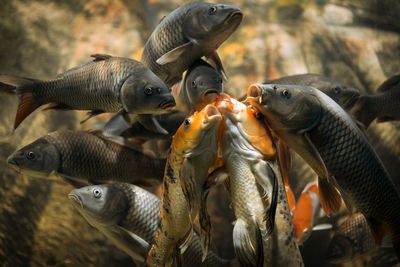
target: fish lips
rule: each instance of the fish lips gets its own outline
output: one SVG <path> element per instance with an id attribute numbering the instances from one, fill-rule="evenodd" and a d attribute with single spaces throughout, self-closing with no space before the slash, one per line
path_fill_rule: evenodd
<path id="1" fill-rule="evenodd" d="M 173 99 L 168 99 L 164 101 L 159 104 L 158 108 L 164 110 L 171 109 L 176 106 L 176 103 L 173 97 L 171 98 Z"/>
<path id="2" fill-rule="evenodd" d="M 84 208 L 83 205 L 81 198 L 77 194 L 71 193 L 67 195 L 69 196 L 68 197 L 70 201 L 71 201 L 73 205 L 78 207 L 79 209 L 79 207 L 83 209 Z"/>

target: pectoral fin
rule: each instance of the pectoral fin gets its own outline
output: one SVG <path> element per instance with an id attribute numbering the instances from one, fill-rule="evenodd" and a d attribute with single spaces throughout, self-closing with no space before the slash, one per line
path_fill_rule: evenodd
<path id="1" fill-rule="evenodd" d="M 318 190 L 322 208 L 328 217 L 329 217 L 331 212 L 338 212 L 341 206 L 342 200 L 341 196 L 336 188 L 333 183 L 329 182 L 328 179 L 324 178 L 318 177 Z"/>
<path id="2" fill-rule="evenodd" d="M 186 50 L 192 43 L 190 42 L 188 42 L 177 47 L 163 55 L 159 58 L 156 61 L 157 64 L 162 65 L 176 61 Z"/>
<path id="3" fill-rule="evenodd" d="M 223 65 L 219 56 L 217 52 L 215 51 L 214 51 L 209 55 L 205 57 L 209 60 L 209 61 L 215 68 L 217 71 L 222 77 L 225 81 L 229 80 L 225 72 Z"/>
<path id="4" fill-rule="evenodd" d="M 200 228 L 201 230 L 200 235 L 202 250 L 202 262 L 205 260 L 208 253 L 208 249 L 211 242 L 211 222 L 209 214 L 207 210 L 207 199 L 209 192 L 209 188 L 204 190 L 203 189 L 201 204 L 200 202 L 199 222 Z"/>
<path id="5" fill-rule="evenodd" d="M 180 245 L 179 246 L 180 254 L 183 254 L 185 252 L 189 245 L 191 240 L 192 240 L 193 235 L 194 231 L 193 229 L 193 225 L 192 223 L 189 230 L 183 239 Z"/>
<path id="6" fill-rule="evenodd" d="M 145 258 L 150 248 L 150 244 L 143 239 L 137 235 L 129 231 L 125 228 L 120 226 L 117 226 L 113 231 L 114 235 L 113 235 L 117 242 L 122 244 L 125 249 L 123 250 L 126 252 L 136 261 L 143 263 L 145 262 Z"/>
<path id="7" fill-rule="evenodd" d="M 301 138 L 297 139 L 296 141 L 300 144 L 303 149 L 300 154 L 304 159 L 311 167 L 317 174 L 320 178 L 327 179 L 329 176 L 328 171 L 324 162 L 320 155 L 319 151 L 317 149 L 313 143 L 310 137 L 308 132 L 304 132 L 304 133 Z"/>
<path id="8" fill-rule="evenodd" d="M 196 183 L 194 175 L 194 167 L 191 162 L 187 159 L 185 159 L 181 170 L 181 177 L 180 181 L 183 193 L 184 193 L 186 200 L 188 203 L 190 209 L 190 213 L 193 214 L 195 207 L 199 205 L 196 195 L 197 191 L 198 193 L 198 188 L 196 188 Z"/>
<path id="9" fill-rule="evenodd" d="M 161 126 L 154 115 L 150 114 L 141 114 L 137 116 L 137 120 L 148 130 L 153 132 L 161 134 L 168 135 L 168 131 Z"/>
<path id="10" fill-rule="evenodd" d="M 107 137 L 114 136 L 119 136 L 125 131 L 131 127 L 130 122 L 129 116 L 128 115 L 124 110 L 120 110 L 118 113 L 114 114 L 111 118 L 105 125 L 103 128 L 103 135 Z"/>

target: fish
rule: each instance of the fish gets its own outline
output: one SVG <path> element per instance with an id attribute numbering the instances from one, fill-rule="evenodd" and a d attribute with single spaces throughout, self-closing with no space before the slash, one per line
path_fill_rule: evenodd
<path id="1" fill-rule="evenodd" d="M 203 98 L 210 94 L 219 94 L 223 92 L 223 82 L 221 77 L 215 69 L 209 64 L 205 60 L 199 59 L 192 64 L 189 68 L 186 73 L 179 89 L 178 95 L 181 95 L 183 102 L 186 106 L 187 110 L 191 110 L 193 109 L 200 110 L 200 107 L 195 107 L 196 104 L 200 104 L 204 105 L 204 100 Z"/>
<path id="2" fill-rule="evenodd" d="M 333 263 L 338 263 L 343 262 L 350 261 L 359 256 L 363 254 L 379 248 L 375 243 L 374 238 L 369 230 L 368 224 L 363 214 L 359 212 L 353 214 L 340 225 L 334 236 L 330 242 L 327 255 L 326 260 Z"/>
<path id="3" fill-rule="evenodd" d="M 276 85 L 254 84 L 248 88 L 248 94 L 255 109 L 263 114 L 273 131 L 311 166 L 318 176 L 319 199 L 324 210 L 327 215 L 340 209 L 342 197 L 350 211 L 353 206 L 365 216 L 376 243 L 380 244 L 385 233 L 391 238 L 396 254 L 400 258 L 400 229 L 397 224 L 400 217 L 400 194 L 394 185 L 380 159 L 377 155 L 365 136 L 350 116 L 335 102 L 325 94 L 317 89 L 310 87 L 291 85 Z"/>
<path id="4" fill-rule="evenodd" d="M 318 186 L 317 181 L 307 184 L 300 196 L 297 203 L 293 213 L 293 223 L 296 235 L 296 238 L 299 244 L 303 244 L 307 240 L 310 235 L 315 224 L 318 218 L 321 205 L 318 196 Z"/>
<path id="5" fill-rule="evenodd" d="M 290 186 L 289 172 L 292 167 L 292 157 L 290 152 L 290 148 L 282 141 L 284 140 L 278 140 L 278 149 L 280 169 L 284 182 L 285 189 L 287 197 L 289 208 L 292 215 L 296 204 L 295 196 Z"/>
<path id="6" fill-rule="evenodd" d="M 330 78 L 319 74 L 308 73 L 306 74 L 302 74 L 286 76 L 282 77 L 278 79 L 270 80 L 263 82 L 263 84 L 286 84 L 293 85 L 308 86 L 316 88 L 323 92 L 331 98 L 341 106 L 344 110 L 349 110 L 360 95 L 360 91 L 356 88 L 346 85 L 345 85 Z M 246 99 L 246 96 L 242 97 Z"/>
<path id="7" fill-rule="evenodd" d="M 105 112 L 113 113 L 122 110 L 128 113 L 141 114 L 146 114 L 171 108 L 175 106 L 175 101 L 166 84 L 141 62 L 131 59 L 100 54 L 95 54 L 93 61 L 87 63 L 71 69 L 58 75 L 54 80 L 40 80 L 9 75 L 0 75 L 0 82 L 15 87 L 16 94 L 20 96 L 20 102 L 17 112 L 14 125 L 14 131 L 23 120 L 39 107 L 48 104 L 45 110 L 90 110 L 87 119 Z"/>
<path id="8" fill-rule="evenodd" d="M 156 239 L 148 254 L 146 262 L 147 266 L 164 266 L 173 263 L 181 264 L 181 260 L 180 255 L 186 250 L 188 242 L 190 241 L 193 234 L 193 221 L 200 208 L 201 194 L 203 185 L 206 181 L 208 174 L 208 170 L 212 165 L 217 153 L 218 131 L 220 122 L 222 117 L 215 105 L 209 104 L 202 110 L 185 119 L 183 123 L 175 134 L 171 146 L 171 152 L 168 157 L 163 181 L 162 196 L 160 211 L 161 222 L 157 230 Z"/>
<path id="9" fill-rule="evenodd" d="M 222 142 L 222 158 L 228 174 L 233 208 L 236 219 L 234 223 L 233 238 L 235 253 L 242 266 L 263 266 L 266 261 L 264 257 L 264 248 L 273 229 L 276 205 L 277 187 L 276 176 L 268 162 L 276 159 L 276 148 L 272 136 L 263 121 L 257 120 L 253 108 L 229 97 L 227 101 L 223 101 L 217 106 L 224 116 L 224 128 Z"/>
<path id="10" fill-rule="evenodd" d="M 12 95 L 16 95 L 15 88 L 14 86 L 11 86 L 7 84 L 5 84 L 1 82 L 0 83 L 0 96 Z"/>
<path id="11" fill-rule="evenodd" d="M 97 132 L 74 131 L 68 130 L 60 130 L 45 135 L 40 138 L 16 151 L 8 157 L 7 162 L 18 171 L 35 177 L 60 177 L 64 180 L 71 183 L 78 181 L 89 183 L 105 182 L 110 180 L 115 181 L 135 183 L 146 185 L 158 184 L 162 181 L 166 160 L 153 158 L 138 151 L 122 145 L 106 138 Z"/>
<path id="12" fill-rule="evenodd" d="M 202 2 L 192 2 L 181 6 L 174 10 L 163 18 L 153 32 L 145 44 L 141 59 L 141 61 L 147 66 L 170 87 L 171 87 L 182 79 L 182 73 L 187 69 L 198 59 L 205 56 L 215 65 L 218 72 L 224 77 L 226 76 L 222 63 L 216 51 L 216 50 L 236 29 L 240 24 L 243 18 L 243 14 L 240 8 L 223 4 L 217 4 Z"/>
<path id="13" fill-rule="evenodd" d="M 140 264 L 137 266 L 143 265 L 147 252 L 154 240 L 157 227 L 160 223 L 159 210 L 161 202 L 157 196 L 135 185 L 126 183 L 115 183 L 90 186 L 72 190 L 68 196 L 72 204 L 78 211 L 89 223 L 107 236 L 121 249 L 134 258 L 134 261 Z M 188 266 L 229 266 L 229 261 L 221 258 L 211 250 L 204 262 L 201 261 L 202 257 L 202 250 L 199 237 L 195 232 L 192 239 L 183 255 L 184 261 Z"/>
<path id="14" fill-rule="evenodd" d="M 377 124 L 378 123 L 390 121 L 400 120 L 400 74 L 392 77 L 387 80 L 380 85 L 375 94 L 365 95 L 358 97 L 357 101 L 352 108 L 350 112 L 357 120 L 364 124 L 366 128 L 376 119 Z"/>

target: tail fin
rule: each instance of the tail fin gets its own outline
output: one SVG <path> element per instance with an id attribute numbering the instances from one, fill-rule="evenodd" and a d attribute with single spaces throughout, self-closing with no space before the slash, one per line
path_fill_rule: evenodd
<path id="1" fill-rule="evenodd" d="M 21 122 L 30 114 L 40 106 L 35 103 L 32 92 L 35 84 L 41 81 L 28 78 L 26 78 L 10 75 L 0 75 L 0 82 L 4 84 L 15 88 L 16 94 L 20 96 L 20 101 L 17 112 L 14 125 L 14 131 L 18 127 Z"/>
<path id="2" fill-rule="evenodd" d="M 235 223 L 233 231 L 233 241 L 234 249 L 239 261 L 241 266 L 262 266 L 263 254 L 263 249 L 261 233 L 256 222 L 256 244 L 253 245 L 250 239 L 249 233 L 246 224 L 243 220 L 239 219 Z"/>
<path id="3" fill-rule="evenodd" d="M 0 95 L 15 95 L 16 93 L 15 86 L 13 86 L 0 82 Z"/>

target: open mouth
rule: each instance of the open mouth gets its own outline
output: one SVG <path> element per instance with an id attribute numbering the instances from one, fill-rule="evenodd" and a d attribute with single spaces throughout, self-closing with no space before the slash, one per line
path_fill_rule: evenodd
<path id="1" fill-rule="evenodd" d="M 241 22 L 243 19 L 243 13 L 241 11 L 237 10 L 237 11 L 232 12 L 228 18 L 226 19 L 225 23 L 232 23 L 230 22 L 235 21 L 239 20 Z"/>
<path id="2" fill-rule="evenodd" d="M 208 89 L 202 94 L 205 96 L 207 96 L 211 94 L 215 94 L 219 95 L 221 93 L 216 89 Z"/>
<path id="3" fill-rule="evenodd" d="M 80 208 L 83 208 L 83 205 L 81 200 L 79 196 L 75 194 L 71 193 L 69 195 L 68 193 L 68 197 L 72 202 L 73 200 L 73 203 L 78 204 L 82 207 Z"/>

